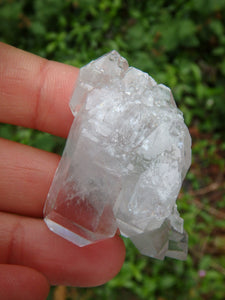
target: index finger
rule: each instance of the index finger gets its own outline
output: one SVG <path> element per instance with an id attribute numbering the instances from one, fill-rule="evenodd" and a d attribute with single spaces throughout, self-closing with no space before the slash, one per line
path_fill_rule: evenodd
<path id="1" fill-rule="evenodd" d="M 23 126 L 36 129 L 60 136 L 67 137 L 73 118 L 68 105 L 79 71 L 77 68 L 60 63 L 47 60 L 5 44 L 0 42 L 0 122 Z"/>

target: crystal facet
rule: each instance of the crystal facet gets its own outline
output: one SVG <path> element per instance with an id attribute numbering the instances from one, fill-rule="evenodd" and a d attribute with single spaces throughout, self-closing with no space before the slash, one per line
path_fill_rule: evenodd
<path id="1" fill-rule="evenodd" d="M 182 114 L 178 109 L 169 88 L 161 84 L 157 85 L 154 79 L 147 74 L 133 67 L 129 67 L 127 62 L 117 51 L 112 51 L 80 69 L 79 77 L 70 104 L 71 110 L 75 118 L 70 131 L 65 149 L 57 170 L 47 198 L 44 211 L 45 221 L 50 229 L 56 233 L 79 246 L 84 246 L 114 236 L 118 228 L 123 236 L 129 237 L 142 254 L 161 259 L 167 256 L 179 259 L 185 259 L 187 252 L 187 235 L 183 228 L 183 221 L 180 217 L 176 205 L 176 200 L 184 178 L 191 162 L 191 139 Z"/>

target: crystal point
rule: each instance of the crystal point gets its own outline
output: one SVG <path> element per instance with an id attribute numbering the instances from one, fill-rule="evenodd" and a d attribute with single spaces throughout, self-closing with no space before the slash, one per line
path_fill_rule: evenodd
<path id="1" fill-rule="evenodd" d="M 114 50 L 81 68 L 74 92 L 70 102 L 70 108 L 75 118 L 70 131 L 65 149 L 57 170 L 46 201 L 44 212 L 46 224 L 54 232 L 79 246 L 84 246 L 114 236 L 118 228 L 122 235 L 130 238 L 142 254 L 161 259 L 167 256 L 179 259 L 185 259 L 187 252 L 187 234 L 183 230 L 183 221 L 180 217 L 176 205 L 176 200 L 183 181 L 191 162 L 191 140 L 189 132 L 184 122 L 182 114 L 177 107 L 170 89 L 162 84 L 157 84 L 155 80 L 146 73 L 129 66 L 126 60 Z"/>

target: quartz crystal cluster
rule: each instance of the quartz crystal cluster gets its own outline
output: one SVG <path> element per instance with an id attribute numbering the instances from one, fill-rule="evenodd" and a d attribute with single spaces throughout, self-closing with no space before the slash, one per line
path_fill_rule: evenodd
<path id="1" fill-rule="evenodd" d="M 127 61 L 117 51 L 112 51 L 80 69 L 79 77 L 70 104 L 74 119 L 63 155 L 57 170 L 45 204 L 44 214 L 46 223 L 51 230 L 68 240 L 80 246 L 84 246 L 113 236 L 118 228 L 123 236 L 129 237 L 142 254 L 161 259 L 167 256 L 179 259 L 185 259 L 187 252 L 187 235 L 183 228 L 183 222 L 177 210 L 176 200 L 184 178 L 191 162 L 191 139 L 182 114 L 178 109 L 169 88 L 161 84 L 157 84 L 154 79 L 147 74 L 133 67 L 129 67 Z"/>

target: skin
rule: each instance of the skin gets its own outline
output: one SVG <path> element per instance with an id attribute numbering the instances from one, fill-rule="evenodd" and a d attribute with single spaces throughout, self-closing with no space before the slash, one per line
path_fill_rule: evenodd
<path id="1" fill-rule="evenodd" d="M 86 247 L 80 248 L 49 231 L 42 219 L 43 206 L 56 169 L 60 159 L 58 155 L 50 153 L 0 138 L 0 299 L 46 299 L 49 291 L 49 286 L 61 284 L 65 285 L 86 287 L 101 285 L 115 276 L 122 266 L 125 255 L 124 244 L 118 235 L 114 237 Z M 36 129 L 63 137 L 67 137 L 73 118 L 68 105 L 79 72 L 78 68 L 47 60 L 5 44 L 0 43 L 0 122 L 12 124 Z"/>

